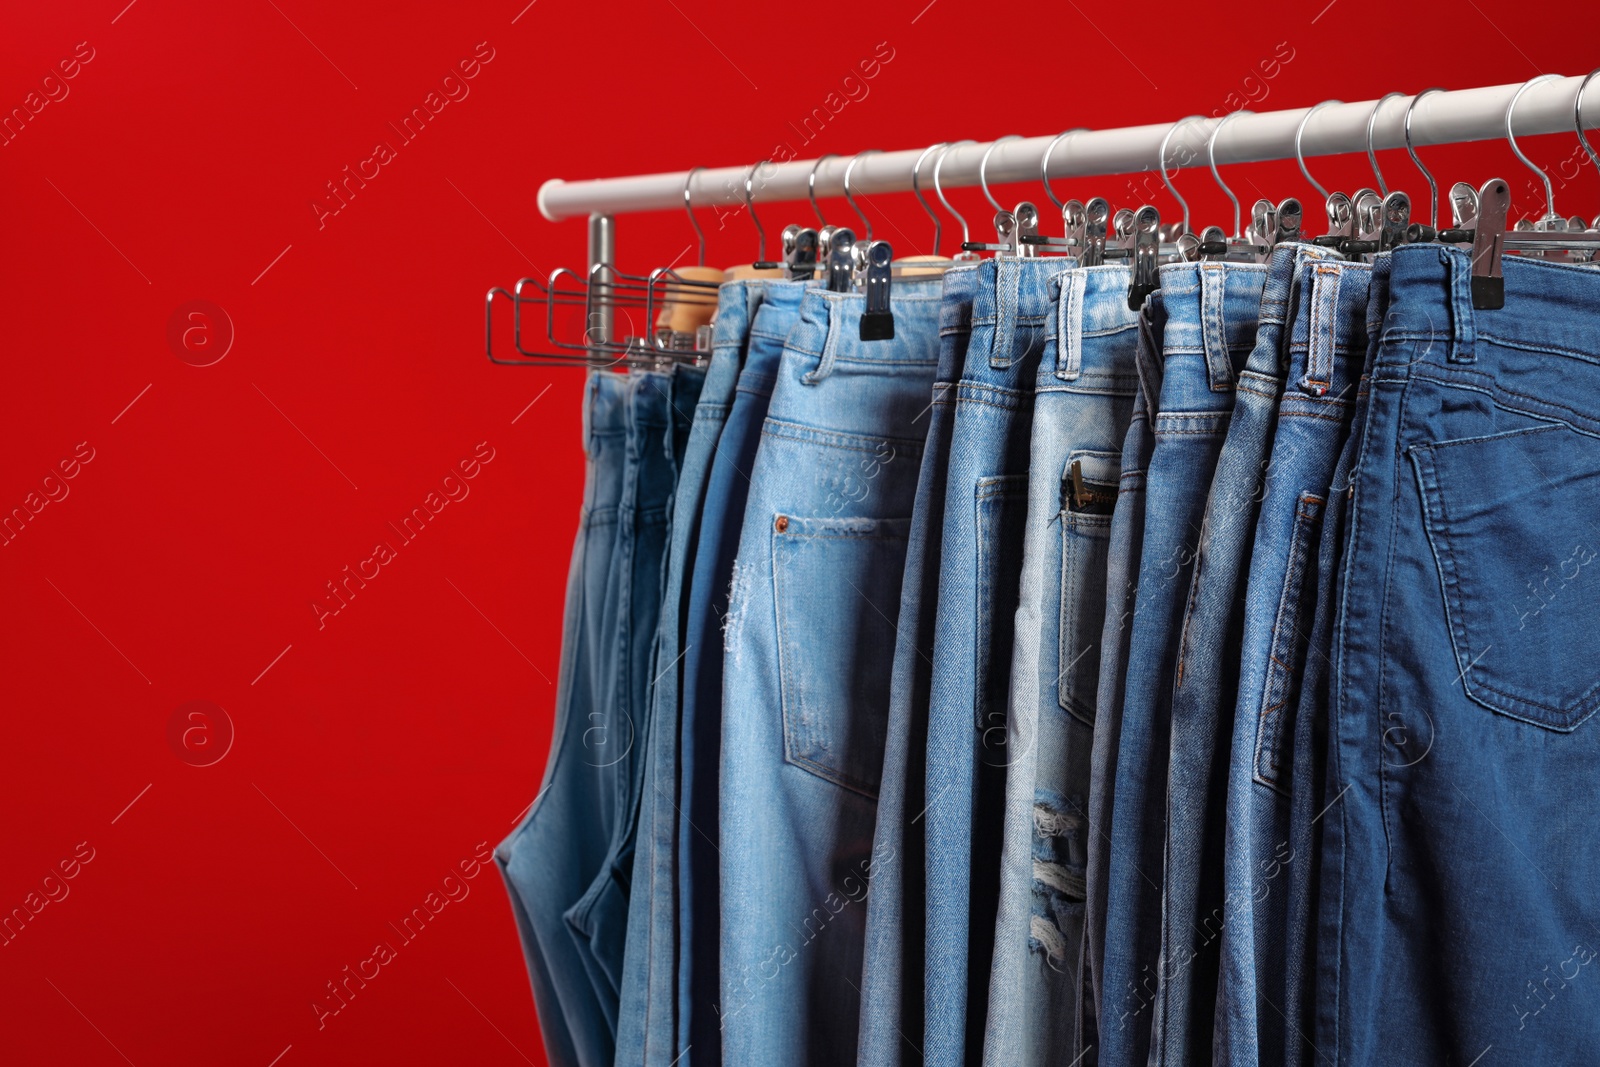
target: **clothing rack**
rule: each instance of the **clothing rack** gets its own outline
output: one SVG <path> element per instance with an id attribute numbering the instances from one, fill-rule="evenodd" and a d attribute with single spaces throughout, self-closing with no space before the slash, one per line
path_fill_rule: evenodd
<path id="1" fill-rule="evenodd" d="M 984 177 L 991 185 L 1038 180 L 1048 153 L 1050 179 L 1136 173 L 1160 169 L 1165 142 L 1165 162 L 1195 160 L 1210 151 L 1218 165 L 1357 153 L 1406 147 L 1408 111 L 1412 147 L 1502 139 L 1508 134 L 1507 107 L 1517 97 L 1510 130 L 1517 137 L 1572 131 L 1580 106 L 1587 103 L 1590 115 L 1600 114 L 1600 84 L 1588 87 L 1586 77 L 1549 77 L 1536 81 L 1353 102 L 1327 102 L 1309 107 L 1259 113 L 1241 112 L 1132 127 L 1004 140 L 955 144 L 941 154 L 938 179 L 942 188 L 969 187 L 980 184 L 980 166 L 987 160 Z M 870 194 L 912 191 L 913 170 L 927 152 L 919 148 L 737 166 L 576 181 L 547 179 L 536 194 L 539 210 L 550 221 L 588 215 L 588 267 L 614 265 L 617 214 L 684 209 L 686 194 L 694 206 L 799 201 L 809 196 L 842 196 L 848 167 L 852 194 Z M 603 304 L 592 334 L 602 339 L 611 337 L 610 316 Z"/>

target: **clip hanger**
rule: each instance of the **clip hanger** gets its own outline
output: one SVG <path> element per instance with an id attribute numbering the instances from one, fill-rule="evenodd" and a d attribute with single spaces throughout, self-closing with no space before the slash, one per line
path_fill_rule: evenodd
<path id="1" fill-rule="evenodd" d="M 895 335 L 893 314 L 891 308 L 891 266 L 893 255 L 890 243 L 880 240 L 870 242 L 866 248 L 864 263 L 865 306 L 859 322 L 859 340 L 872 341 L 892 339 Z"/>

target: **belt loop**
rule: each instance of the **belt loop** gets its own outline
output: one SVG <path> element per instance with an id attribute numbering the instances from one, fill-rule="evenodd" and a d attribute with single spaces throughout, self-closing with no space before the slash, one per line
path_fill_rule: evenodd
<path id="1" fill-rule="evenodd" d="M 997 271 L 995 287 L 996 321 L 991 343 L 990 364 L 993 369 L 1005 369 L 1014 362 L 1013 353 L 1016 338 L 1020 280 L 1020 259 L 996 258 Z"/>
<path id="2" fill-rule="evenodd" d="M 1338 264 L 1319 262 L 1312 265 L 1308 344 L 1306 371 L 1299 384 L 1302 391 L 1317 397 L 1325 395 L 1331 386 L 1338 326 L 1337 315 L 1342 272 Z"/>
<path id="3" fill-rule="evenodd" d="M 1475 318 L 1471 295 L 1471 260 L 1467 254 L 1455 250 L 1441 249 L 1449 274 L 1450 292 L 1450 310 L 1452 321 L 1452 342 L 1448 355 L 1450 362 L 1469 363 L 1475 362 Z"/>
<path id="4" fill-rule="evenodd" d="M 1226 328 L 1223 314 L 1226 282 L 1223 263 L 1199 263 L 1201 290 L 1201 314 L 1202 336 L 1212 391 L 1231 391 L 1234 386 L 1234 375 L 1227 343 Z"/>
<path id="5" fill-rule="evenodd" d="M 827 317 L 826 337 L 819 363 L 814 369 L 801 376 L 802 383 L 808 385 L 816 385 L 830 374 L 836 361 L 842 320 L 845 318 L 843 301 L 819 295 L 819 299 Z"/>
<path id="6" fill-rule="evenodd" d="M 1164 360 L 1162 347 L 1153 337 L 1154 328 L 1151 321 L 1152 303 L 1147 301 L 1137 317 L 1140 340 L 1136 348 L 1136 369 L 1139 376 L 1141 389 L 1145 397 L 1145 408 L 1152 425 L 1160 411 L 1160 390 L 1164 372 Z"/>
<path id="7" fill-rule="evenodd" d="M 1060 295 L 1057 305 L 1057 363 L 1056 374 L 1059 379 L 1067 381 L 1075 380 L 1081 373 L 1084 300 L 1088 275 L 1081 269 L 1071 269 L 1060 280 Z"/>

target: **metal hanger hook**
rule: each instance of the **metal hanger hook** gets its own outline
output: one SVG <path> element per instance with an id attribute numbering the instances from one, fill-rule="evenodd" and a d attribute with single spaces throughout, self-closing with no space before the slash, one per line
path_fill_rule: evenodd
<path id="1" fill-rule="evenodd" d="M 855 155 L 847 166 L 843 178 L 843 190 L 844 196 L 852 209 L 862 221 L 865 234 L 865 240 L 869 245 L 872 240 L 872 227 L 870 221 L 856 203 L 850 187 L 850 179 L 853 169 L 863 156 L 879 152 L 879 149 L 867 149 Z"/>
<path id="2" fill-rule="evenodd" d="M 928 156 L 935 151 L 946 147 L 946 143 L 937 143 L 926 148 L 919 156 L 914 166 L 912 176 L 912 191 L 921 206 L 933 222 L 935 228 L 932 255 L 938 257 L 942 228 L 942 221 L 926 200 L 920 188 L 920 173 L 922 165 Z"/>
<path id="3" fill-rule="evenodd" d="M 765 246 L 766 238 L 764 228 L 760 222 L 754 207 L 753 194 L 753 181 L 756 171 L 770 160 L 762 160 L 752 165 L 746 175 L 744 183 L 744 200 L 752 221 L 758 233 L 758 252 L 757 263 L 766 263 Z"/>
<path id="4" fill-rule="evenodd" d="M 1241 223 L 1241 205 L 1237 197 L 1221 178 L 1215 158 L 1215 145 L 1219 133 L 1228 122 L 1241 115 L 1254 114 L 1250 111 L 1241 109 L 1232 112 L 1221 118 L 1213 128 L 1207 143 L 1207 148 L 1209 167 L 1216 183 L 1231 201 L 1233 209 L 1233 238 L 1238 239 L 1242 238 Z"/>
<path id="5" fill-rule="evenodd" d="M 933 178 L 936 195 L 944 206 L 960 223 L 962 230 L 962 245 L 970 242 L 970 233 L 967 221 L 949 202 L 942 189 L 940 178 L 942 165 L 951 149 L 977 143 L 969 138 L 943 146 L 934 165 Z"/>
<path id="6" fill-rule="evenodd" d="M 1058 210 L 1063 208 L 1063 201 L 1054 193 L 1050 183 L 1049 167 L 1051 158 L 1057 146 L 1065 139 L 1079 132 L 1086 132 L 1087 128 L 1080 127 L 1060 133 L 1048 145 L 1041 162 L 1041 178 L 1048 197 Z"/>
<path id="7" fill-rule="evenodd" d="M 704 167 L 696 166 L 687 173 L 683 191 L 685 207 L 690 222 L 697 236 L 698 246 L 698 266 L 705 266 L 706 240 L 704 233 L 693 212 L 692 195 L 691 188 L 695 175 L 703 171 Z"/>
<path id="8" fill-rule="evenodd" d="M 1313 178 L 1306 165 L 1302 150 L 1302 139 L 1304 130 L 1310 118 L 1318 111 L 1325 107 L 1343 102 L 1336 100 L 1326 100 L 1308 109 L 1297 126 L 1295 134 L 1294 145 L 1297 163 L 1304 177 L 1313 187 L 1324 201 L 1329 195 L 1327 190 Z"/>
<path id="9" fill-rule="evenodd" d="M 1190 224 L 1190 211 L 1187 202 L 1176 189 L 1169 177 L 1167 166 L 1167 149 L 1171 139 L 1178 129 L 1190 122 L 1204 119 L 1199 115 L 1192 115 L 1175 121 L 1163 137 L 1159 151 L 1159 172 L 1164 185 L 1181 207 L 1184 232 L 1192 232 Z"/>
<path id="10" fill-rule="evenodd" d="M 1437 182 L 1421 161 L 1412 143 L 1411 126 L 1412 114 L 1418 102 L 1431 93 L 1445 91 L 1438 87 L 1431 87 L 1413 96 L 1408 104 L 1404 117 L 1403 130 L 1406 149 L 1415 167 L 1422 173 L 1430 188 L 1430 208 L 1429 219 L 1432 226 L 1438 228 L 1439 199 Z"/>
<path id="11" fill-rule="evenodd" d="M 1020 135 L 1013 134 L 1001 137 L 992 142 L 983 154 L 979 167 L 979 183 L 984 196 L 988 199 L 997 212 L 1005 210 L 991 193 L 988 187 L 986 176 L 986 170 L 989 158 L 996 149 L 1003 143 L 1007 141 L 1020 139 Z"/>
<path id="12" fill-rule="evenodd" d="M 1600 67 L 1585 76 L 1576 93 L 1574 101 L 1574 111 L 1575 127 L 1580 143 L 1597 167 L 1600 171 L 1600 155 L 1587 139 L 1584 133 L 1582 112 L 1584 95 L 1590 81 L 1600 74 Z"/>
<path id="13" fill-rule="evenodd" d="M 813 164 L 808 176 L 808 197 L 819 222 L 819 226 L 826 226 L 827 224 L 818 204 L 815 192 L 816 173 L 821 164 L 829 159 L 837 158 L 836 154 L 828 153 L 819 157 Z"/>
<path id="14" fill-rule="evenodd" d="M 1376 101 L 1367 121 L 1366 132 L 1367 155 L 1378 186 L 1380 196 L 1387 197 L 1389 191 L 1387 187 L 1379 166 L 1374 147 L 1374 129 L 1377 116 L 1382 107 L 1388 100 L 1407 95 L 1397 91 L 1388 93 Z"/>
<path id="15" fill-rule="evenodd" d="M 1553 186 L 1550 177 L 1526 156 L 1517 144 L 1513 134 L 1512 121 L 1514 110 L 1520 98 L 1527 89 L 1538 83 L 1561 77 L 1561 75 L 1552 73 L 1537 76 L 1522 84 L 1513 95 L 1507 106 L 1504 119 L 1506 139 L 1513 152 L 1525 166 L 1539 176 L 1545 188 L 1546 210 L 1545 219 L 1557 218 L 1553 200 Z"/>

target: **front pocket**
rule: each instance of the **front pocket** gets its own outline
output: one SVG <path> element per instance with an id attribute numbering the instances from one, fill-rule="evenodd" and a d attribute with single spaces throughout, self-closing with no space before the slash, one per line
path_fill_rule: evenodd
<path id="1" fill-rule="evenodd" d="M 786 761 L 841 786 L 876 798 L 881 778 L 900 594 L 910 519 L 822 518 L 776 515 L 771 528 L 783 724 Z"/>
<path id="2" fill-rule="evenodd" d="M 1473 701 L 1504 715 L 1556 731 L 1572 731 L 1600 706 L 1600 515 L 1600 441 L 1558 423 L 1481 437 L 1416 445 L 1409 449 L 1423 501 L 1425 526 L 1439 573 L 1460 681 Z"/>
<path id="3" fill-rule="evenodd" d="M 1117 497 L 1120 462 L 1120 453 L 1081 451 L 1070 454 L 1062 480 L 1062 498 L 1059 516 L 1062 552 L 1058 639 L 1058 699 L 1060 707 L 1090 727 L 1094 724 L 1100 661 L 1100 647 L 1106 607 L 1106 573 L 1112 515 Z"/>
<path id="4" fill-rule="evenodd" d="M 1288 719 L 1298 702 L 1299 684 L 1308 642 L 1307 602 L 1303 595 L 1308 579 L 1306 572 L 1311 551 L 1317 542 L 1325 500 L 1310 493 L 1302 493 L 1297 503 L 1285 575 L 1271 639 L 1269 660 L 1259 715 L 1254 780 L 1283 793 L 1284 746 L 1293 735 Z"/>

